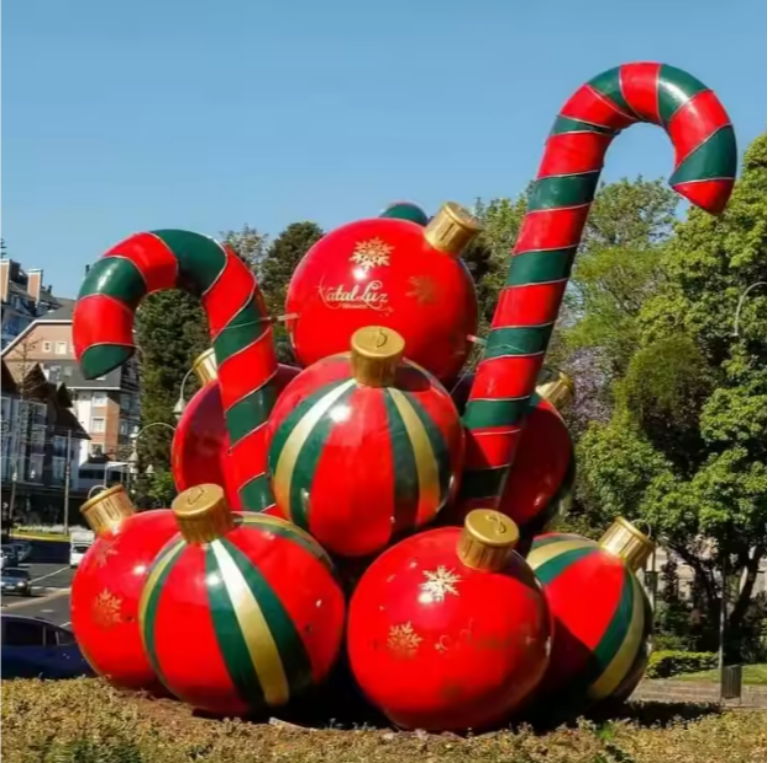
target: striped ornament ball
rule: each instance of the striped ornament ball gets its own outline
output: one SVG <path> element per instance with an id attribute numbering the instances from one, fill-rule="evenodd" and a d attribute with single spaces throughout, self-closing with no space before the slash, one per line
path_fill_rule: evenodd
<path id="1" fill-rule="evenodd" d="M 157 556 L 145 584 L 138 612 L 144 648 L 155 673 L 170 692 L 199 710 L 222 716 L 261 714 L 271 708 L 282 706 L 325 679 L 337 660 L 343 635 L 346 602 L 334 574 L 331 561 L 321 547 L 302 530 L 279 518 L 253 513 L 231 512 L 220 486 L 208 484 L 191 488 L 177 496 L 172 506 L 180 531 Z"/>
<path id="2" fill-rule="evenodd" d="M 463 459 L 464 438 L 459 415 L 450 395 L 431 374 L 404 358 L 405 342 L 399 334 L 388 328 L 368 327 L 353 334 L 351 352 L 326 358 L 305 370 L 288 385 L 270 415 L 267 434 L 269 468 L 275 501 L 285 517 L 313 535 L 328 551 L 346 557 L 363 557 L 381 550 L 392 541 L 430 522 L 454 495 Z"/>
<path id="3" fill-rule="evenodd" d="M 571 715 L 599 702 L 626 699 L 642 677 L 649 657 L 652 614 L 647 597 L 634 572 L 643 567 L 655 545 L 630 523 L 618 518 L 598 543 L 575 534 L 553 533 L 537 536 L 526 559 L 544 589 L 554 621 L 555 630 L 550 665 L 539 689 L 539 699 L 549 709 L 554 701 L 563 715 Z"/>

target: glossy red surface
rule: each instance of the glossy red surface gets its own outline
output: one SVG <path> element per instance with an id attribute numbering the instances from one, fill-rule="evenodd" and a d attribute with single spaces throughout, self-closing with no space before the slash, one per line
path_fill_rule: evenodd
<path id="1" fill-rule="evenodd" d="M 94 670 L 116 686 L 164 693 L 143 650 L 139 625 L 138 608 L 142 589 L 155 556 L 178 530 L 171 511 L 163 509 L 138 513 L 124 520 L 115 531 L 98 537 L 82 561 L 73 579 L 71 595 L 71 620 L 73 632 L 84 655 Z"/>
<path id="2" fill-rule="evenodd" d="M 352 670 L 363 692 L 397 725 L 434 731 L 480 729 L 505 720 L 523 705 L 536 688 L 547 667 L 552 625 L 544 596 L 529 567 L 517 553 L 503 572 L 478 571 L 464 565 L 455 552 L 461 529 L 448 527 L 420 533 L 389 549 L 374 562 L 359 582 L 350 606 L 348 626 L 348 649 Z"/>
<path id="3" fill-rule="evenodd" d="M 283 520 L 260 514 L 237 515 L 238 526 L 210 545 L 185 544 L 169 562 L 161 579 L 154 578 L 143 617 L 146 644 L 165 685 L 173 694 L 194 707 L 220 716 L 259 713 L 287 702 L 328 677 L 341 649 L 345 616 L 345 600 L 327 556 L 314 541 Z"/>
<path id="4" fill-rule="evenodd" d="M 502 494 L 498 510 L 513 519 L 523 535 L 542 532 L 553 517 L 543 516 L 552 510 L 551 502 L 566 477 L 572 457 L 572 445 L 569 431 L 562 417 L 555 407 L 538 395 L 533 396 L 525 430 L 522 435 L 516 460 Z M 452 389 L 451 394 L 459 410 L 463 413 L 474 377 L 468 374 Z M 444 518 L 454 524 L 461 525 L 468 508 L 453 506 Z"/>
<path id="5" fill-rule="evenodd" d="M 307 366 L 327 356 L 346 351 L 354 331 L 370 324 L 393 328 L 405 338 L 405 355 L 443 380 L 454 378 L 464 363 L 471 346 L 466 337 L 477 330 L 477 304 L 473 282 L 462 260 L 434 249 L 424 240 L 424 228 L 406 220 L 379 218 L 354 222 L 328 233 L 311 248 L 294 273 L 287 293 L 286 314 L 298 316 L 286 324 L 292 339 L 294 350 L 302 365 Z"/>
<path id="6" fill-rule="evenodd" d="M 343 556 L 365 557 L 431 521 L 452 498 L 458 486 L 457 478 L 463 459 L 463 430 L 455 406 L 447 392 L 432 376 L 406 362 L 400 365 L 393 387 L 375 388 L 357 384 L 353 378 L 349 354 L 323 359 L 301 373 L 285 390 L 270 415 L 266 438 L 269 450 L 269 469 L 276 502 L 285 516 L 313 535 L 328 551 Z"/>
<path id="7" fill-rule="evenodd" d="M 237 510 L 241 507 L 237 491 L 237 483 L 229 448 L 229 439 L 226 428 L 218 382 L 209 382 L 192 397 L 179 420 L 173 440 L 171 454 L 174 480 L 179 492 L 199 484 L 217 484 L 224 487 L 230 507 Z M 299 369 L 280 363 L 277 374 L 277 390 L 279 394 L 298 373 Z"/>

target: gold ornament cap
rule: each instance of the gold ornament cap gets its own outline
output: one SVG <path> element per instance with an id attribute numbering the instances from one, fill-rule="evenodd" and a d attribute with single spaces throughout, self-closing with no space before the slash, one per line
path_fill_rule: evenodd
<path id="1" fill-rule="evenodd" d="M 549 402 L 560 412 L 566 409 L 572 403 L 575 393 L 575 386 L 573 381 L 565 372 L 558 371 L 556 377 L 544 382 L 537 386 L 536 390 L 538 394 Z"/>
<path id="2" fill-rule="evenodd" d="M 634 571 L 644 568 L 646 561 L 654 551 L 656 547 L 655 543 L 626 519 L 618 517 L 599 540 L 599 545 L 605 550 L 623 559 L 629 568 Z"/>
<path id="3" fill-rule="evenodd" d="M 458 542 L 457 552 L 460 559 L 464 564 L 475 569 L 487 571 L 498 571 L 506 566 L 514 553 L 519 539 L 519 530 L 515 522 L 505 515 L 495 510 L 482 508 L 471 511 L 466 516 L 463 529 Z"/>
<path id="4" fill-rule="evenodd" d="M 466 208 L 455 202 L 446 202 L 427 225 L 424 230 L 424 236 L 427 242 L 434 248 L 442 252 L 459 256 L 474 238 L 481 232 L 482 228 L 477 218 L 469 212 Z"/>
<path id="5" fill-rule="evenodd" d="M 217 363 L 214 348 L 210 348 L 199 355 L 194 361 L 192 365 L 192 370 L 195 374 L 202 385 L 218 380 Z"/>
<path id="6" fill-rule="evenodd" d="M 125 519 L 136 513 L 136 509 L 127 494 L 123 485 L 117 485 L 104 490 L 84 503 L 81 508 L 81 512 L 89 526 L 98 537 L 116 530 Z"/>
<path id="7" fill-rule="evenodd" d="M 183 491 L 173 500 L 172 507 L 181 535 L 189 544 L 201 544 L 211 542 L 226 535 L 234 526 L 234 517 L 226 500 L 223 488 L 215 484 L 202 484 Z"/>
<path id="8" fill-rule="evenodd" d="M 405 345 L 405 340 L 399 333 L 389 328 L 376 326 L 370 326 L 359 329 L 352 335 L 351 344 L 352 367 L 354 379 L 361 385 L 373 387 L 386 387 L 394 384 L 398 366 L 403 356 Z"/>

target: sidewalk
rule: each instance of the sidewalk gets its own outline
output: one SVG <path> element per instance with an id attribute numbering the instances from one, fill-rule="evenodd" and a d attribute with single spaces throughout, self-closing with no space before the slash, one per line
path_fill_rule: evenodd
<path id="1" fill-rule="evenodd" d="M 646 679 L 642 681 L 632 696 L 631 700 L 655 702 L 712 704 L 719 703 L 720 686 L 716 683 L 708 682 L 681 681 L 673 679 Z M 723 704 L 728 707 L 761 708 L 766 709 L 766 686 L 746 685 L 742 687 L 742 695 L 740 700 L 725 700 Z"/>

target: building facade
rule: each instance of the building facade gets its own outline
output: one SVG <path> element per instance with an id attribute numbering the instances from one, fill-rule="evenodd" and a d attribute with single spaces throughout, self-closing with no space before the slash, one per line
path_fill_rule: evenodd
<path id="1" fill-rule="evenodd" d="M 131 449 L 130 435 L 140 426 L 139 386 L 138 367 L 135 359 L 99 378 L 90 380 L 84 378 L 75 357 L 72 336 L 72 306 L 65 306 L 33 320 L 20 334 L 12 339 L 3 351 L 3 358 L 12 370 L 39 363 L 50 383 L 67 385 L 73 404 L 73 412 L 80 425 L 87 433 L 89 439 L 79 443 L 78 457 L 79 469 L 79 483 L 85 487 L 108 483 L 110 465 L 126 461 Z"/>
<path id="2" fill-rule="evenodd" d="M 53 296 L 51 287 L 43 284 L 43 271 L 39 269 L 24 270 L 19 263 L 11 259 L 2 258 L 0 262 L 0 298 L 2 305 L 2 345 L 3 349 L 19 335 L 37 318 L 49 312 L 71 304 L 72 300 Z"/>

